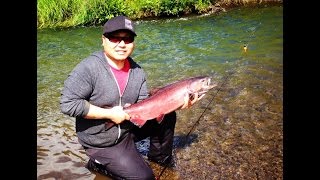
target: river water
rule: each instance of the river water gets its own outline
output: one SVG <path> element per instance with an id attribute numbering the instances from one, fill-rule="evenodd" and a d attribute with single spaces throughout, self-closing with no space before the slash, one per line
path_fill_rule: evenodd
<path id="1" fill-rule="evenodd" d="M 206 96 L 189 109 L 178 111 L 178 118 L 175 132 L 174 151 L 177 167 L 172 169 L 168 168 L 160 175 L 162 179 L 282 179 L 283 169 L 283 6 L 264 6 L 254 8 L 241 7 L 216 15 L 207 15 L 184 17 L 179 18 L 136 21 L 137 36 L 136 40 L 136 48 L 132 56 L 145 70 L 147 74 L 149 88 L 159 87 L 171 82 L 188 77 L 202 75 L 210 75 L 218 83 L 218 87 L 208 92 Z M 38 30 L 37 39 L 37 179 L 86 179 L 104 180 L 110 178 L 88 171 L 84 166 L 88 159 L 76 139 L 74 118 L 61 114 L 59 107 L 59 100 L 64 81 L 74 66 L 91 53 L 101 49 L 101 27 L 78 27 L 80 28 Z M 142 154 L 146 154 L 148 150 L 148 139 L 136 144 Z M 159 175 L 164 168 L 152 163 L 155 174 Z"/>

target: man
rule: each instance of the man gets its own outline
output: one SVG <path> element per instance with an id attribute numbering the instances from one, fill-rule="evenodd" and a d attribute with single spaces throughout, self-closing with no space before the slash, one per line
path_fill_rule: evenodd
<path id="1" fill-rule="evenodd" d="M 149 120 L 145 125 L 140 128 L 128 121 L 130 118 L 128 114 L 124 112 L 123 107 L 135 103 L 149 97 L 147 86 L 145 72 L 130 56 L 135 48 L 134 39 L 136 35 L 133 22 L 125 16 L 117 16 L 107 21 L 103 27 L 102 44 L 104 50 L 95 52 L 83 60 L 74 68 L 65 81 L 61 95 L 60 106 L 63 113 L 76 118 L 76 131 L 79 142 L 84 148 L 89 158 L 90 158 L 86 168 L 108 175 L 115 179 L 155 179 L 154 173 L 148 164 L 137 150 L 134 142 L 150 137 L 150 148 L 147 156 L 149 160 L 165 165 L 173 166 L 172 154 L 174 131 L 176 120 L 176 112 L 168 113 L 160 124 L 153 120 Z M 186 96 L 185 103 L 180 109 L 188 107 L 201 98 L 196 98 L 192 101 Z"/>

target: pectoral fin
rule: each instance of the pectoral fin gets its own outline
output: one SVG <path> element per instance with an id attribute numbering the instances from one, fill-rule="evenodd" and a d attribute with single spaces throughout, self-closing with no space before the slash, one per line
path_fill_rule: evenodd
<path id="1" fill-rule="evenodd" d="M 131 118 L 130 120 L 132 123 L 140 128 L 146 123 L 146 120 L 145 120 L 138 118 Z"/>
<path id="2" fill-rule="evenodd" d="M 156 119 L 157 122 L 160 123 L 161 123 L 165 115 L 166 114 L 160 114 Z"/>

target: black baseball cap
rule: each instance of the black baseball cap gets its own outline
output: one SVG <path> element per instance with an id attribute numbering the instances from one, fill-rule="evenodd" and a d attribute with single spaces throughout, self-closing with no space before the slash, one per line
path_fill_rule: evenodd
<path id="1" fill-rule="evenodd" d="M 103 29 L 103 34 L 107 34 L 118 30 L 128 30 L 135 36 L 137 36 L 134 30 L 134 24 L 128 17 L 124 16 L 120 15 L 122 16 L 117 16 L 110 19 L 104 24 Z"/>

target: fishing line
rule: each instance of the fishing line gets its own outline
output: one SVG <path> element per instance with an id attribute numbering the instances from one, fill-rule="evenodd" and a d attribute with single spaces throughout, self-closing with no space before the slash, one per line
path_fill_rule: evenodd
<path id="1" fill-rule="evenodd" d="M 189 136 L 193 131 L 195 128 L 199 123 L 206 110 L 207 110 L 209 106 L 213 101 L 214 99 L 220 91 L 224 85 L 231 76 L 231 75 L 235 73 L 236 68 L 228 74 L 224 79 L 222 84 L 220 86 L 216 92 L 210 100 L 209 102 L 195 123 L 194 123 L 185 137 L 182 145 L 186 144 L 187 141 Z M 160 178 L 165 171 L 168 167 L 169 164 L 166 164 L 161 171 L 158 177 L 155 178 L 158 180 L 160 180 Z M 164 163 L 169 157 L 171 156 L 168 156 L 164 159 Z M 177 153 L 179 149 L 175 152 Z"/>
<path id="2" fill-rule="evenodd" d="M 182 145 L 184 145 L 187 141 L 189 136 L 193 131 L 195 128 L 199 123 L 206 110 L 207 110 L 209 106 L 213 101 L 214 99 L 220 91 L 227 81 L 231 76 L 233 74 L 234 74 L 237 68 L 233 68 L 235 69 L 233 70 L 227 75 L 223 81 L 223 82 L 219 88 L 213 96 L 201 114 L 195 123 L 194 123 L 189 131 L 185 137 L 183 142 L 181 141 L 179 141 L 183 143 Z M 254 28 L 250 28 L 248 29 L 252 32 L 251 33 L 249 37 L 249 39 L 245 44 L 244 42 L 243 50 L 245 54 L 247 54 L 249 42 L 251 42 L 254 37 L 254 36 L 256 29 Z M 155 178 L 158 180 L 160 180 L 160 178 L 167 168 L 168 166 L 168 164 L 166 164 L 161 171 L 158 177 Z M 169 157 L 168 155 L 164 160 L 164 163 Z M 179 149 L 175 152 L 177 153 Z M 242 59 L 239 61 L 243 60 L 245 59 Z M 245 67 L 247 66 L 242 66 Z M 182 147 L 184 146 L 180 146 Z"/>

